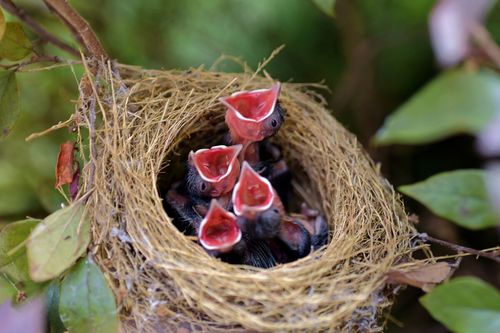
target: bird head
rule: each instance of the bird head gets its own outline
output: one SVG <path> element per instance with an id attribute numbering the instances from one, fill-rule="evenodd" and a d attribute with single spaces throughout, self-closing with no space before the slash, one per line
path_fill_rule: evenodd
<path id="1" fill-rule="evenodd" d="M 208 149 L 200 149 L 195 152 L 191 151 L 189 157 L 188 188 L 191 193 L 201 196 L 219 197 L 224 194 L 230 192 L 233 188 L 240 171 L 240 164 L 238 159 L 238 155 L 242 148 L 241 144 L 230 146 L 215 146 Z"/>
<path id="2" fill-rule="evenodd" d="M 233 141 L 237 143 L 254 142 L 260 141 L 275 134 L 283 123 L 284 119 L 283 111 L 278 102 L 278 98 L 281 86 L 279 82 L 268 89 L 262 89 L 250 91 L 241 91 L 220 99 L 223 105 L 227 106 L 226 118 L 226 122 L 230 130 Z"/>
<path id="3" fill-rule="evenodd" d="M 243 164 L 239 180 L 238 181 L 234 188 L 232 196 L 233 208 L 236 215 L 243 216 L 248 219 L 253 220 L 260 214 L 272 208 L 277 208 L 281 212 L 284 210 L 280 199 L 271 184 L 266 178 L 262 177 L 245 161 Z"/>
<path id="4" fill-rule="evenodd" d="M 198 237 L 201 244 L 206 250 L 215 251 L 222 253 L 229 252 L 241 239 L 242 233 L 237 223 L 237 219 L 235 215 L 227 211 L 218 203 L 216 199 L 212 199 L 209 210 L 200 225 Z"/>

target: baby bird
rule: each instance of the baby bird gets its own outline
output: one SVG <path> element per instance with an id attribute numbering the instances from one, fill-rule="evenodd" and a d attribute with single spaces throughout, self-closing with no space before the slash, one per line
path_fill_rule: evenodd
<path id="1" fill-rule="evenodd" d="M 249 164 L 245 161 L 243 165 L 239 181 L 235 186 L 232 199 L 234 212 L 238 217 L 238 223 L 244 234 L 250 239 L 263 240 L 267 240 L 274 258 L 279 262 L 288 262 L 306 256 L 311 250 L 311 237 L 308 231 L 304 226 L 301 221 L 286 215 L 282 204 L 276 192 L 267 179 L 260 176 L 251 168 Z"/>
<path id="2" fill-rule="evenodd" d="M 212 199 L 208 212 L 201 222 L 198 232 L 198 239 L 201 245 L 211 254 L 217 256 L 232 251 L 234 246 L 241 240 L 242 234 L 241 230 L 237 224 L 237 220 L 235 215 L 227 211 L 214 199 Z"/>
<path id="3" fill-rule="evenodd" d="M 289 216 L 282 217 L 280 230 L 278 238 L 284 246 L 280 252 L 279 260 L 283 263 L 290 262 L 306 256 L 311 252 L 311 238 L 309 233 L 300 220 L 295 219 Z"/>
<path id="4" fill-rule="evenodd" d="M 278 98 L 281 86 L 279 82 L 268 89 L 262 89 L 251 91 L 241 91 L 220 99 L 220 100 L 227 108 L 225 120 L 229 128 L 232 143 L 243 145 L 242 156 L 253 165 L 259 160 L 258 145 L 255 143 L 275 135 L 284 122 L 284 112 L 278 101 Z"/>
<path id="5" fill-rule="evenodd" d="M 275 215 L 279 216 L 284 213 L 284 208 L 279 197 L 269 181 L 269 180 L 261 176 L 255 171 L 252 168 L 247 161 L 244 161 L 239 179 L 234 188 L 232 195 L 233 208 L 236 215 L 241 216 L 252 221 L 257 219 L 258 215 L 270 209 L 272 213 L 274 208 L 278 214 Z M 267 221 L 270 219 L 260 219 L 263 221 Z"/>
<path id="6" fill-rule="evenodd" d="M 171 187 L 166 196 L 166 201 L 178 217 L 173 220 L 179 230 L 183 231 L 186 235 L 197 235 L 199 227 L 204 216 L 207 214 L 209 206 L 209 201 L 202 198 L 187 194 L 182 182 L 176 182 Z"/>
<path id="7" fill-rule="evenodd" d="M 188 160 L 188 170 L 186 180 L 188 192 L 192 195 L 202 197 L 220 197 L 231 192 L 239 174 L 240 170 L 240 165 L 238 156 L 242 149 L 242 145 L 239 144 L 231 146 L 225 146 L 223 145 L 211 147 L 210 149 L 200 149 L 195 152 L 191 151 Z"/>
<path id="8" fill-rule="evenodd" d="M 325 217 L 320 214 L 319 211 L 310 208 L 304 203 L 302 203 L 301 208 L 301 214 L 296 214 L 296 219 L 299 219 L 309 232 L 311 236 L 311 244 L 314 250 L 316 250 L 321 247 L 328 243 L 328 238 L 329 234 L 328 225 Z"/>
<path id="9" fill-rule="evenodd" d="M 252 239 L 239 228 L 238 219 L 232 214 L 219 205 L 215 199 L 212 199 L 208 213 L 201 222 L 198 234 L 199 242 L 209 254 L 219 257 L 224 261 L 236 264 L 240 264 L 249 265 L 262 268 L 269 268 L 277 264 L 270 249 L 265 241 Z"/>

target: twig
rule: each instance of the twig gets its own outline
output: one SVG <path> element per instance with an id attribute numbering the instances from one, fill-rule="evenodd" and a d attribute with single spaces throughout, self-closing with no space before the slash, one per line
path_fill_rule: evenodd
<path id="1" fill-rule="evenodd" d="M 67 127 L 72 123 L 75 121 L 75 116 L 74 114 L 70 116 L 70 118 L 63 122 L 59 122 L 59 123 L 45 130 L 40 132 L 34 133 L 25 138 L 25 141 L 30 141 L 37 138 L 45 135 L 53 131 L 63 128 Z"/>
<path id="2" fill-rule="evenodd" d="M 95 144 L 97 139 L 95 126 L 96 116 L 96 111 L 98 95 L 98 89 L 100 82 L 100 72 L 98 68 L 95 78 L 91 79 L 87 72 L 86 80 L 83 84 L 81 95 L 82 95 L 82 105 L 86 105 L 86 107 L 89 113 L 88 121 L 89 137 L 90 160 L 89 163 L 89 183 L 92 184 L 94 183 L 95 170 L 95 163 L 97 159 L 97 150 Z M 86 71 L 89 72 L 88 64 L 84 61 L 83 63 Z M 90 89 L 90 91 L 84 93 L 84 89 Z M 102 108 L 102 105 L 98 105 Z"/>
<path id="3" fill-rule="evenodd" d="M 271 60 L 275 57 L 285 48 L 285 43 L 272 51 L 271 55 L 267 58 L 261 63 L 259 64 L 257 69 L 246 81 L 242 86 L 241 89 L 243 89 L 264 69 Z"/>
<path id="4" fill-rule="evenodd" d="M 471 33 L 475 41 L 492 61 L 499 70 L 500 68 L 500 48 L 493 39 L 487 29 L 483 25 L 479 24 L 474 24 L 471 28 Z"/>
<path id="5" fill-rule="evenodd" d="M 0 67 L 6 69 L 11 69 L 15 68 L 15 70 L 19 69 L 19 68 L 38 63 L 47 62 L 60 63 L 64 63 L 65 61 L 60 58 L 56 56 L 33 56 L 31 59 L 24 62 L 6 65 L 1 65 L 0 63 Z"/>
<path id="6" fill-rule="evenodd" d="M 104 60 L 108 60 L 108 56 L 102 45 L 89 24 L 83 17 L 72 8 L 66 0 L 43 0 L 46 5 L 61 18 L 63 22 L 67 25 L 77 38 L 91 55 L 97 58 L 98 61 Z"/>
<path id="7" fill-rule="evenodd" d="M 451 249 L 459 253 L 463 252 L 472 254 L 490 259 L 500 264 L 500 256 L 495 255 L 490 253 L 466 247 L 435 238 L 430 236 L 426 233 L 421 233 L 417 236 L 425 242 L 431 242 Z"/>
<path id="8" fill-rule="evenodd" d="M 18 7 L 10 0 L 0 0 L 0 4 L 4 9 L 20 19 L 21 20 L 34 31 L 38 34 L 40 38 L 54 45 L 76 57 L 80 57 L 80 52 L 68 44 L 62 41 L 56 36 L 46 30 L 36 21 L 28 14 L 26 13 L 24 9 Z"/>

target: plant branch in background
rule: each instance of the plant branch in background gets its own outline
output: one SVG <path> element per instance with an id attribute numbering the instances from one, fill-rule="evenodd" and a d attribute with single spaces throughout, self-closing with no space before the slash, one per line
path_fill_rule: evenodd
<path id="1" fill-rule="evenodd" d="M 44 2 L 70 29 L 74 34 L 78 41 L 83 45 L 90 55 L 94 56 L 99 60 L 106 60 L 109 58 L 101 43 L 88 22 L 70 6 L 67 0 L 44 0 Z"/>
<path id="2" fill-rule="evenodd" d="M 491 36 L 489 32 L 483 25 L 479 24 L 474 24 L 471 28 L 471 34 L 473 38 L 477 45 L 481 48 L 494 64 L 500 70 L 500 47 L 496 43 Z"/>
<path id="3" fill-rule="evenodd" d="M 500 264 L 500 256 L 493 254 L 495 253 L 490 253 L 483 251 L 470 248 L 459 245 L 435 238 L 425 233 L 421 233 L 417 235 L 423 241 L 427 243 L 428 242 L 434 243 L 448 248 L 453 250 L 459 253 L 468 253 L 487 258 L 496 262 Z"/>
<path id="4" fill-rule="evenodd" d="M 26 66 L 44 62 L 59 63 L 66 63 L 66 61 L 56 56 L 33 56 L 32 58 L 26 61 L 19 63 L 12 64 L 6 65 L 0 65 L 1 68 L 18 70 L 21 68 Z"/>
<path id="5" fill-rule="evenodd" d="M 70 45 L 62 41 L 56 36 L 46 30 L 35 20 L 21 8 L 16 5 L 10 0 L 0 0 L 0 4 L 5 10 L 9 12 L 13 15 L 17 17 L 33 30 L 33 31 L 37 33 L 40 38 L 54 45 L 63 50 L 76 57 L 80 57 L 80 52 L 76 49 Z"/>

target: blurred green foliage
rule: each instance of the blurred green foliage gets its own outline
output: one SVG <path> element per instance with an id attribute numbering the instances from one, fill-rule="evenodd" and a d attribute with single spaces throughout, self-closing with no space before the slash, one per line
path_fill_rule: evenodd
<path id="1" fill-rule="evenodd" d="M 500 78 L 495 72 L 487 70 L 473 71 L 462 69 L 457 69 L 444 72 L 419 91 L 393 113 L 387 117 L 382 128 L 377 132 L 375 139 L 378 144 L 422 144 L 444 139 L 452 135 L 465 133 L 476 134 L 491 122 L 500 106 L 500 98 L 497 94 L 500 90 Z"/>
<path id="2" fill-rule="evenodd" d="M 115 298 L 107 283 L 104 275 L 99 268 L 90 257 L 86 257 L 79 260 L 76 265 L 72 268 L 62 282 L 61 287 L 59 309 L 61 319 L 68 331 L 76 333 L 101 332 L 114 333 L 119 331 L 119 323 L 117 317 L 117 311 Z"/>
<path id="3" fill-rule="evenodd" d="M 478 229 L 497 226 L 499 222 L 488 197 L 485 181 L 486 179 L 483 170 L 478 170 L 470 169 L 468 170 L 456 170 L 437 174 L 424 181 L 404 186 L 398 187 L 401 192 L 417 200 L 430 209 L 433 213 L 456 223 L 466 228 L 473 229 Z"/>
<path id="4" fill-rule="evenodd" d="M 500 331 L 500 292 L 488 284 L 476 278 L 470 277 L 453 278 L 449 283 L 437 287 L 430 293 L 421 298 L 420 301 L 425 308 L 437 319 L 452 331 L 459 333 L 495 333 Z"/>
<path id="5" fill-rule="evenodd" d="M 220 55 L 225 54 L 241 57 L 253 68 L 279 46 L 285 44 L 287 48 L 265 69 L 281 81 L 318 82 L 323 80 L 332 90 L 343 82 L 353 46 L 362 39 L 373 45 L 375 63 L 374 69 L 377 89 L 391 101 L 400 100 L 412 92 L 432 73 L 434 68 L 426 31 L 426 16 L 432 1 L 375 1 L 364 0 L 350 1 L 347 9 L 337 2 L 337 22 L 323 13 L 310 1 L 303 0 L 245 1 L 202 0 L 178 1 L 170 0 L 128 1 L 110 0 L 103 2 L 76 0 L 71 3 L 90 21 L 109 53 L 120 62 L 154 68 L 185 68 L 203 65 L 209 67 Z M 77 98 L 77 79 L 81 70 L 75 66 L 76 76 L 70 68 L 60 68 L 48 71 L 19 73 L 22 112 L 9 138 L 0 143 L 0 220 L 11 220 L 28 215 L 41 217 L 58 208 L 64 200 L 53 188 L 55 163 L 59 144 L 73 137 L 63 129 L 28 143 L 23 139 L 31 133 L 43 130 L 60 121 L 68 118 L 74 107 L 71 101 Z M 45 27 L 73 45 L 71 33 L 37 0 L 14 1 L 42 23 Z M 358 111 L 329 97 L 333 106 L 340 105 L 339 115 L 355 132 L 364 126 L 351 116 Z M 26 29 L 35 46 L 42 49 L 47 53 L 67 57 L 64 53 L 49 45 L 39 45 L 30 30 Z M 218 70 L 230 71 L 241 70 L 240 64 L 227 62 L 219 65 Z M 6 14 L 7 21 L 16 21 L 11 15 Z M 391 110 L 389 106 L 379 118 Z M 416 44 L 421 46 L 416 50 L 412 47 Z"/>

